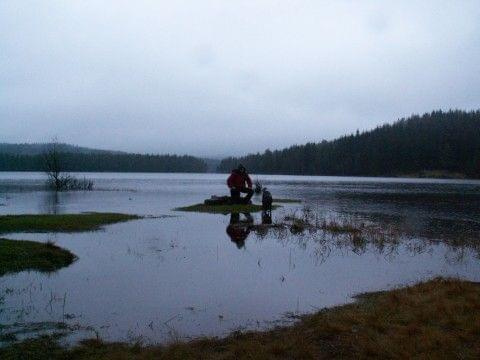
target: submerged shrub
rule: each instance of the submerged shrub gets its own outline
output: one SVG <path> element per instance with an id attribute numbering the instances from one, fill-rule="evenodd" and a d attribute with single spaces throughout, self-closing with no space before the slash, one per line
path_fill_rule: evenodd
<path id="1" fill-rule="evenodd" d="M 67 174 L 64 174 L 57 178 L 51 178 L 47 180 L 47 186 L 51 189 L 57 191 L 71 191 L 78 190 L 89 191 L 93 190 L 94 182 L 85 178 L 81 179 L 71 176 Z"/>

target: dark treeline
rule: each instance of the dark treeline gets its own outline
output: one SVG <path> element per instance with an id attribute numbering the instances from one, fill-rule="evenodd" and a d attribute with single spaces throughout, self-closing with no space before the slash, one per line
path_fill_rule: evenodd
<path id="1" fill-rule="evenodd" d="M 207 166 L 203 160 L 190 156 L 164 155 L 154 155 L 132 154 L 122 153 L 96 152 L 94 153 L 60 153 L 61 165 L 62 171 L 95 172 L 206 172 Z M 0 171 L 44 171 L 44 158 L 42 154 L 31 155 L 0 153 Z"/>
<path id="2" fill-rule="evenodd" d="M 48 150 L 53 143 L 24 143 L 20 144 L 4 143 L 0 143 L 0 154 L 25 155 L 36 155 L 41 154 Z M 62 143 L 57 143 L 56 145 L 59 152 L 66 153 L 107 153 L 126 154 L 125 152 L 106 150 L 95 149 Z"/>
<path id="3" fill-rule="evenodd" d="M 294 146 L 281 150 L 272 151 L 266 150 L 263 154 L 257 153 L 238 158 L 227 158 L 221 161 L 217 171 L 227 172 L 242 162 L 250 172 L 268 174 L 383 176 L 420 175 L 426 172 L 436 172 L 440 174 L 461 174 L 469 177 L 480 178 L 480 110 L 470 112 L 452 110 L 447 112 L 437 111 L 420 116 L 414 115 L 407 119 L 402 119 L 392 124 L 380 126 L 373 130 L 341 137 L 335 140 Z"/>

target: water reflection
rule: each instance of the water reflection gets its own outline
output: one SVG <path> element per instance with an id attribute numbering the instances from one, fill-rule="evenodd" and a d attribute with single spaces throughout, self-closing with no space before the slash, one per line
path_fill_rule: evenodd
<path id="1" fill-rule="evenodd" d="M 250 234 L 251 226 L 255 221 L 250 213 L 242 213 L 243 217 L 241 219 L 240 213 L 230 213 L 230 220 L 229 224 L 226 229 L 226 232 L 230 238 L 236 245 L 239 250 L 245 246 L 245 242 L 249 234 Z"/>
<path id="2" fill-rule="evenodd" d="M 472 255 L 480 259 L 480 244 L 478 240 L 476 231 L 478 224 L 469 220 L 465 221 L 458 221 L 454 224 L 447 220 L 429 219 L 422 221 L 417 220 L 414 228 L 402 218 L 390 217 L 365 218 L 363 215 L 337 214 L 328 219 L 308 207 L 295 210 L 292 214 L 277 216 L 274 221 L 269 213 L 262 213 L 261 222 L 256 223 L 250 214 L 245 214 L 245 219 L 241 219 L 239 214 L 231 214 L 230 223 L 227 227 L 227 233 L 240 249 L 244 247 L 246 238 L 253 232 L 256 236 L 258 241 L 276 241 L 284 247 L 294 247 L 304 251 L 310 248 L 317 266 L 323 263 L 333 254 L 353 254 L 360 256 L 371 254 L 382 257 L 388 261 L 392 261 L 398 256 L 414 256 L 432 252 L 439 244 L 443 244 L 446 251 L 444 255 L 445 262 L 452 264 L 459 264 Z"/>
<path id="3" fill-rule="evenodd" d="M 271 210 L 267 211 L 262 211 L 262 224 L 267 225 L 271 225 L 272 223 L 272 215 Z"/>
<path id="4" fill-rule="evenodd" d="M 271 211 L 262 211 L 261 220 L 261 224 L 256 224 L 253 216 L 249 213 L 230 213 L 230 221 L 226 229 L 226 232 L 230 238 L 236 245 L 239 250 L 245 247 L 245 242 L 252 230 L 259 236 L 264 237 L 268 235 L 270 226 L 273 226 L 272 215 Z"/>
<path id="5" fill-rule="evenodd" d="M 42 212 L 48 214 L 59 214 L 60 203 L 59 200 L 59 193 L 56 191 L 46 191 L 44 194 L 43 200 L 40 207 Z"/>

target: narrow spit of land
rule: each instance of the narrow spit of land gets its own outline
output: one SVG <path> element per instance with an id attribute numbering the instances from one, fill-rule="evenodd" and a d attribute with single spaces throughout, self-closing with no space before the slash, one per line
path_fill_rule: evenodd
<path id="1" fill-rule="evenodd" d="M 480 284 L 459 280 L 438 278 L 409 287 L 388 291 L 359 295 L 354 303 L 319 311 L 315 314 L 303 316 L 295 325 L 262 332 L 233 333 L 225 339 L 207 338 L 186 342 L 179 342 L 165 346 L 143 346 L 139 344 L 115 343 L 105 343 L 97 339 L 87 340 L 72 348 L 62 347 L 55 336 L 43 337 L 14 344 L 0 349 L 0 358 L 5 359 L 216 359 L 308 359 L 331 358 L 390 358 L 394 359 L 417 358 L 451 358 L 476 359 L 480 357 Z"/>
<path id="2" fill-rule="evenodd" d="M 71 214 L 64 214 L 54 215 L 48 214 L 6 215 L 0 216 L 0 233 L 29 232 L 75 232 L 99 230 L 101 226 L 131 220 L 143 218 L 141 216 L 128 214 L 112 213 L 103 213 L 89 212 L 91 213 Z"/>
<path id="3" fill-rule="evenodd" d="M 209 213 L 218 214 L 241 213 L 253 213 L 262 211 L 262 205 L 254 204 L 245 204 L 223 205 L 214 205 L 197 204 L 189 206 L 176 208 L 175 207 L 174 211 L 197 212 Z M 272 209 L 278 208 L 278 205 L 273 205 Z"/>
<path id="4" fill-rule="evenodd" d="M 198 204 L 190 205 L 191 206 L 179 207 L 172 210 L 176 211 L 193 212 L 198 212 L 218 214 L 241 213 L 252 213 L 259 212 L 263 210 L 262 204 L 229 204 L 213 205 L 209 205 L 202 203 Z M 277 198 L 273 200 L 272 210 L 276 209 L 280 207 L 279 203 L 301 203 L 301 200 L 295 199 Z"/>
<path id="5" fill-rule="evenodd" d="M 16 240 L 12 240 L 0 238 L 0 276 L 10 273 L 18 272 L 28 270 L 34 270 L 44 272 L 54 271 L 71 264 L 77 257 L 69 251 L 61 248 L 52 243 L 42 243 L 30 241 Z"/>

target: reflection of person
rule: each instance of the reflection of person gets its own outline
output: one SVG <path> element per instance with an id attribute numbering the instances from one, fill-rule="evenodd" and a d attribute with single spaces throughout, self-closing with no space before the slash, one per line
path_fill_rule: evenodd
<path id="1" fill-rule="evenodd" d="M 230 238 L 232 242 L 236 244 L 239 249 L 245 246 L 245 241 L 248 236 L 250 232 L 250 228 L 253 223 L 253 218 L 250 213 L 244 213 L 246 220 L 240 220 L 240 213 L 231 213 L 230 222 L 226 229 L 226 231 Z"/>
<path id="2" fill-rule="evenodd" d="M 230 189 L 231 196 L 233 203 L 250 203 L 250 200 L 253 195 L 252 183 L 251 179 L 246 170 L 244 166 L 240 164 L 237 169 L 233 169 L 230 175 L 227 180 L 227 184 Z M 240 193 L 246 193 L 247 195 L 243 198 L 241 198 Z"/>

